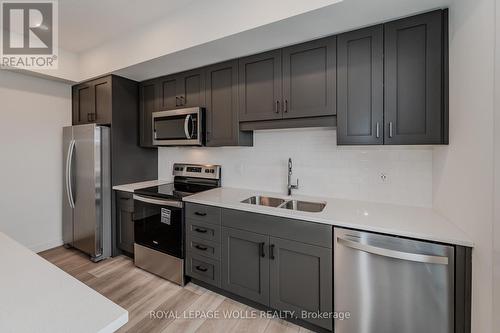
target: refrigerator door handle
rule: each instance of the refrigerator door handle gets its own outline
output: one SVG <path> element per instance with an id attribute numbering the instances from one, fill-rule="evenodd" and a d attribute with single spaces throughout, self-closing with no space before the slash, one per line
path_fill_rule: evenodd
<path id="1" fill-rule="evenodd" d="M 72 163 L 75 144 L 75 140 L 71 140 L 69 146 L 67 155 L 66 166 L 66 190 L 69 203 L 70 207 L 74 209 L 75 208 L 75 204 L 73 195 L 72 182 Z"/>
<path id="2" fill-rule="evenodd" d="M 337 243 L 353 249 L 377 255 L 396 259 L 423 263 L 434 264 L 448 265 L 449 261 L 448 257 L 442 256 L 436 256 L 419 254 L 397 251 L 378 247 L 360 243 L 355 241 L 349 240 L 341 237 L 337 237 Z"/>

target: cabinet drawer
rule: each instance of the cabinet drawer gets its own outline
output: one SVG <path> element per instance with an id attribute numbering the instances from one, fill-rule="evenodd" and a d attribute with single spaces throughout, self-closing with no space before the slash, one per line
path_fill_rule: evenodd
<path id="1" fill-rule="evenodd" d="M 121 210 L 133 213 L 134 211 L 133 194 L 128 192 L 124 192 L 118 191 L 116 194 L 117 205 L 119 208 Z"/>
<path id="2" fill-rule="evenodd" d="M 195 237 L 201 239 L 210 241 L 220 243 L 221 239 L 221 228 L 220 226 L 197 220 L 187 219 L 186 222 L 187 229 L 187 233 L 188 237 Z"/>
<path id="3" fill-rule="evenodd" d="M 186 219 L 195 219 L 200 221 L 204 221 L 208 223 L 220 225 L 221 223 L 221 208 L 217 207 L 196 204 L 186 203 Z"/>
<path id="4" fill-rule="evenodd" d="M 218 243 L 207 240 L 202 239 L 195 237 L 190 233 L 188 233 L 187 238 L 187 251 L 188 251 L 194 254 L 199 255 L 210 258 L 220 260 L 221 256 L 221 247 L 220 243 Z"/>
<path id="5" fill-rule="evenodd" d="M 186 274 L 189 276 L 205 282 L 215 286 L 220 287 L 220 263 L 219 261 L 196 255 L 189 252 L 188 251 L 186 260 L 187 264 L 186 269 Z"/>

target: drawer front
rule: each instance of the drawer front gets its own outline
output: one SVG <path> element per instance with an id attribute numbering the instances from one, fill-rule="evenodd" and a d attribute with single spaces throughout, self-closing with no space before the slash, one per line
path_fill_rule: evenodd
<path id="1" fill-rule="evenodd" d="M 218 207 L 202 205 L 198 204 L 186 203 L 186 219 L 194 219 L 205 222 L 213 224 L 220 225 L 221 223 L 221 208 Z"/>
<path id="2" fill-rule="evenodd" d="M 221 226 L 212 224 L 205 222 L 191 219 L 187 219 L 186 222 L 187 234 L 189 237 L 193 237 L 214 242 L 219 243 L 221 242 Z"/>
<path id="3" fill-rule="evenodd" d="M 320 246 L 328 248 L 332 248 L 332 226 L 323 224 L 304 221 L 261 214 L 228 209 L 223 209 L 222 214 L 222 225 L 234 228 L 272 236 L 285 239 L 292 240 L 308 244 Z"/>
<path id="4" fill-rule="evenodd" d="M 121 210 L 134 213 L 134 208 L 133 195 L 132 193 L 126 192 L 117 191 L 116 194 L 116 199 L 117 205 L 119 208 Z"/>
<path id="5" fill-rule="evenodd" d="M 187 262 L 186 267 L 186 274 L 191 277 L 205 282 L 220 288 L 220 263 L 219 261 L 196 255 L 189 252 L 188 251 L 186 259 Z"/>
<path id="6" fill-rule="evenodd" d="M 218 260 L 220 260 L 221 256 L 221 244 L 207 240 L 202 239 L 195 237 L 190 233 L 188 233 L 187 238 L 187 251 L 188 251 L 194 254 Z"/>

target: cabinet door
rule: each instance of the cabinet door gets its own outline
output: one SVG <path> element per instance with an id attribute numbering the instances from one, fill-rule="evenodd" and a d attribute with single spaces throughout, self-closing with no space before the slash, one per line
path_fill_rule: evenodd
<path id="1" fill-rule="evenodd" d="M 152 138 L 152 113 L 159 110 L 159 103 L 160 105 L 159 96 L 160 95 L 159 91 L 161 87 L 161 82 L 156 80 L 150 80 L 152 81 L 147 81 L 140 84 L 140 90 L 139 88 L 140 96 L 139 100 L 140 102 L 140 116 L 139 120 L 140 132 L 140 147 L 153 147 Z"/>
<path id="2" fill-rule="evenodd" d="M 332 312 L 332 249 L 306 244 L 274 237 L 270 237 L 270 307 L 280 310 L 294 311 L 300 316 L 301 311 L 314 312 Z M 333 319 L 302 318 L 305 320 L 322 327 L 331 330 L 333 325 Z"/>
<path id="3" fill-rule="evenodd" d="M 420 15 L 391 22 L 385 25 L 385 144 L 438 144 L 443 143 L 443 42 L 442 10 Z"/>
<path id="4" fill-rule="evenodd" d="M 223 253 L 222 258 L 222 288 L 230 292 L 265 305 L 269 305 L 269 261 L 267 251 L 269 243 L 269 236 L 230 228 L 224 227 L 222 232 L 223 236 L 222 249 Z"/>
<path id="5" fill-rule="evenodd" d="M 281 49 L 268 52 L 248 57 L 239 60 L 239 74 L 240 121 L 253 121 L 277 119 L 282 119 L 282 78 Z"/>
<path id="6" fill-rule="evenodd" d="M 76 125 L 88 123 L 91 121 L 93 112 L 92 107 L 92 99 L 91 101 L 92 88 L 89 83 L 87 83 L 73 86 L 72 91 L 72 99 L 73 105 L 72 120 L 72 124 Z"/>
<path id="7" fill-rule="evenodd" d="M 204 69 L 197 69 L 187 72 L 181 73 L 177 75 L 176 87 L 177 95 L 179 100 L 178 107 L 182 108 L 195 107 L 205 107 L 205 73 Z"/>
<path id="8" fill-rule="evenodd" d="M 134 253 L 134 233 L 133 210 L 133 202 L 132 195 L 119 193 L 117 196 L 117 205 L 118 209 L 117 214 L 118 240 L 118 246 L 120 249 L 129 253 Z"/>
<path id="9" fill-rule="evenodd" d="M 283 49 L 283 118 L 293 118 L 319 116 L 328 116 L 336 114 L 336 37 L 329 37 L 293 46 Z"/>
<path id="10" fill-rule="evenodd" d="M 92 90 L 93 112 L 92 122 L 99 124 L 111 124 L 112 116 L 112 76 L 99 79 L 92 82 Z"/>
<path id="11" fill-rule="evenodd" d="M 337 71 L 338 98 L 337 121 L 337 144 L 341 145 L 356 144 L 383 144 L 383 25 L 372 27 L 342 34 L 337 37 L 337 51 L 338 56 Z"/>
<path id="12" fill-rule="evenodd" d="M 177 93 L 177 76 L 167 76 L 159 79 L 159 110 L 157 111 L 162 111 L 174 109 L 180 106 L 180 99 Z"/>
<path id="13" fill-rule="evenodd" d="M 206 69 L 206 106 L 207 146 L 238 145 L 238 140 L 239 125 L 238 118 L 238 62 L 236 60 L 212 66 Z"/>

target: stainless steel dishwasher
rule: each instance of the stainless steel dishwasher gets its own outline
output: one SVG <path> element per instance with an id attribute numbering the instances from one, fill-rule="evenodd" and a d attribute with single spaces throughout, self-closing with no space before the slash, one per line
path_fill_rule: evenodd
<path id="1" fill-rule="evenodd" d="M 450 333 L 454 331 L 454 247 L 365 232 L 334 228 L 334 311 L 344 316 L 349 311 L 350 319 L 335 319 L 335 333 Z"/>

